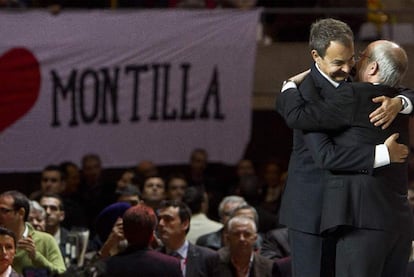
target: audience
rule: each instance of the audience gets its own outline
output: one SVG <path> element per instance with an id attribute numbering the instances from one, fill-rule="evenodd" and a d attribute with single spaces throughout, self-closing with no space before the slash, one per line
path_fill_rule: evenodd
<path id="1" fill-rule="evenodd" d="M 103 177 L 103 170 L 99 156 L 95 154 L 88 154 L 83 157 L 81 176 L 76 164 L 66 161 L 57 166 L 46 166 L 42 172 L 41 190 L 30 195 L 40 200 L 36 209 L 35 201 L 30 202 L 31 212 L 28 217 L 32 225 L 25 223 L 25 210 L 24 205 L 13 213 L 21 219 L 21 224 L 12 225 L 4 223 L 14 198 L 14 192 L 7 192 L 0 195 L 0 223 L 14 231 L 19 237 L 16 257 L 14 261 L 17 273 L 23 274 L 28 268 L 66 276 L 84 274 L 89 277 L 92 271 L 103 276 L 110 276 L 114 271 L 123 276 L 121 263 L 140 253 L 150 252 L 147 258 L 165 258 L 165 256 L 153 257 L 152 248 L 175 258 L 168 260 L 174 262 L 182 276 L 228 276 L 225 267 L 235 270 L 234 264 L 224 265 L 230 255 L 230 244 L 237 245 L 236 239 L 231 240 L 227 225 L 229 219 L 236 217 L 251 218 L 254 222 L 254 240 L 251 246 L 255 261 L 263 259 L 255 256 L 261 251 L 262 237 L 258 230 L 279 231 L 273 223 L 277 221 L 277 216 L 271 215 L 260 206 L 260 187 L 253 163 L 249 160 L 242 158 L 234 168 L 237 176 L 237 182 L 234 190 L 238 195 L 215 194 L 217 187 L 217 177 L 207 172 L 207 151 L 196 148 L 191 155 L 189 170 L 190 181 L 176 169 L 169 176 L 166 184 L 157 167 L 150 161 L 142 161 L 139 165 L 141 177 L 147 176 L 138 183 L 135 172 L 127 169 L 122 172 L 119 179 L 109 184 Z M 159 224 L 147 245 L 147 249 L 132 245 L 125 232 L 124 214 L 133 206 L 139 206 L 141 211 L 152 208 L 153 213 L 158 214 Z M 87 251 L 86 264 L 83 268 L 73 261 L 73 251 L 67 251 L 75 241 L 72 233 L 66 228 L 66 203 L 78 208 L 78 215 L 88 215 L 85 225 L 91 233 Z M 208 215 L 210 200 L 206 191 L 207 187 L 220 200 L 217 211 L 220 222 L 213 221 Z M 282 251 L 270 243 L 268 253 Z M 36 230 L 43 230 L 49 234 L 40 235 Z M 235 256 L 233 261 L 242 262 L 241 258 Z M 83 227 L 72 223 L 69 228 Z M 264 220 L 267 225 L 265 228 L 261 227 Z M 48 249 L 57 250 L 59 255 Z M 17 200 L 17 206 L 24 201 Z M 44 220 L 42 228 L 42 208 Z M 217 252 L 220 248 L 221 260 Z M 275 261 L 281 260 L 272 256 Z M 104 203 L 110 203 L 101 208 Z M 18 195 L 19 199 L 25 195 Z M 272 239 L 270 232 L 268 239 Z M 65 262 L 68 269 L 66 273 Z"/>
<path id="2" fill-rule="evenodd" d="M 62 199 L 59 195 L 55 194 L 44 194 L 40 199 L 40 204 L 46 212 L 46 226 L 45 231 L 53 236 L 57 243 L 60 249 L 61 253 L 63 257 L 70 256 L 71 252 L 66 250 L 66 246 L 68 239 L 69 231 L 65 228 L 61 226 L 61 222 L 65 219 L 65 214 L 64 205 Z"/>
<path id="3" fill-rule="evenodd" d="M 40 183 L 41 187 L 40 190 L 35 191 L 30 194 L 30 199 L 38 201 L 43 193 L 54 193 L 58 194 L 63 192 L 66 186 L 64 173 L 62 172 L 60 167 L 56 165 L 48 165 L 42 170 L 41 175 L 41 179 Z"/>
<path id="4" fill-rule="evenodd" d="M 1 227 L 0 228 L 0 260 L 2 261 L 0 264 L 0 276 L 9 277 L 19 277 L 23 276 L 15 271 L 12 266 L 16 252 L 16 248 L 17 244 L 15 234 L 11 230 Z"/>
<path id="5" fill-rule="evenodd" d="M 208 198 L 207 194 L 202 188 L 198 187 L 189 187 L 183 197 L 183 202 L 187 204 L 190 209 L 192 214 L 190 222 L 190 226 L 189 231 L 187 235 L 187 240 L 192 243 L 195 244 L 197 240 L 200 236 L 220 230 L 224 225 L 208 218 L 206 214 L 208 210 Z"/>
<path id="6" fill-rule="evenodd" d="M 66 177 L 66 185 L 64 191 L 60 195 L 62 198 L 65 209 L 65 220 L 60 224 L 69 230 L 73 228 L 82 227 L 88 227 L 88 220 L 82 198 L 81 191 L 81 179 L 80 170 L 78 166 L 74 163 L 70 161 L 65 161 L 60 164 L 61 171 L 63 172 Z"/>
<path id="7" fill-rule="evenodd" d="M 165 186 L 165 182 L 161 176 L 153 176 L 146 179 L 145 179 L 140 189 L 141 191 L 141 197 L 145 204 L 151 207 L 156 211 L 158 207 L 162 200 L 166 198 Z"/>
<path id="8" fill-rule="evenodd" d="M 48 270 L 52 274 L 60 274 L 65 272 L 66 268 L 58 246 L 55 240 L 50 234 L 36 230 L 27 222 L 29 213 L 30 206 L 29 199 L 23 194 L 17 191 L 7 191 L 0 194 L 0 226 L 3 226 L 13 231 L 17 239 L 17 245 L 16 254 L 13 263 L 13 267 L 17 272 L 21 274 L 27 269 L 32 268 Z"/>
<path id="9" fill-rule="evenodd" d="M 188 183 L 184 175 L 184 174 L 177 173 L 173 173 L 168 177 L 167 182 L 167 186 L 166 191 L 167 189 L 166 195 L 167 193 L 167 199 L 181 201 L 183 197 L 188 186 Z"/>
<path id="10" fill-rule="evenodd" d="M 226 197 L 220 202 L 218 210 L 221 222 L 224 226 L 228 220 L 235 209 L 239 206 L 243 205 L 247 205 L 247 202 L 243 198 L 239 196 L 232 195 Z M 218 250 L 224 246 L 224 228 L 219 229 L 221 230 L 200 236 L 195 243 L 200 246 L 204 246 L 210 248 L 214 250 Z"/>
<path id="11" fill-rule="evenodd" d="M 185 239 L 190 227 L 191 211 L 185 203 L 172 200 L 162 201 L 158 211 L 158 216 L 159 222 L 157 228 L 159 239 L 163 242 L 163 247 L 159 251 L 166 254 L 177 257 L 180 261 L 183 276 L 188 277 L 196 277 L 207 276 L 216 277 L 218 273 L 217 269 L 218 261 L 218 256 L 216 252 L 210 249 L 195 245 Z"/>
<path id="12" fill-rule="evenodd" d="M 29 214 L 28 221 L 34 228 L 36 230 L 41 231 L 45 231 L 46 227 L 46 212 L 42 206 L 36 201 L 31 199 L 30 204 L 30 210 Z"/>
<path id="13" fill-rule="evenodd" d="M 228 243 L 228 246 L 221 248 L 218 252 L 220 257 L 219 272 L 219 276 L 227 277 L 228 276 L 259 276 L 263 277 L 280 276 L 280 275 L 277 265 L 271 260 L 262 256 L 253 250 L 257 237 L 256 223 L 252 218 L 239 215 L 231 218 L 226 225 L 226 239 Z"/>
<path id="14" fill-rule="evenodd" d="M 154 233 L 157 223 L 157 219 L 153 209 L 143 204 L 139 204 L 128 209 L 124 214 L 122 218 L 123 224 L 123 232 L 129 246 L 123 252 L 99 262 L 103 266 L 96 266 L 102 270 L 100 276 L 108 276 L 126 277 L 135 276 L 139 277 L 156 276 L 160 276 L 181 277 L 180 265 L 177 259 L 149 249 L 149 245 L 154 238 Z"/>

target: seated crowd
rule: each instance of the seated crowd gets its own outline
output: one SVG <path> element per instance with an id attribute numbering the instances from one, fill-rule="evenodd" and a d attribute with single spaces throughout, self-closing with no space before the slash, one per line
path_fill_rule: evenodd
<path id="1" fill-rule="evenodd" d="M 289 246 L 285 230 L 278 222 L 278 209 L 285 177 L 281 165 L 273 160 L 264 164 L 263 171 L 257 169 L 250 160 L 242 160 L 234 167 L 236 171 L 225 178 L 209 173 L 208 155 L 204 149 L 194 149 L 190 156 L 190 162 L 183 170 L 171 172 L 166 176 L 162 176 L 160 168 L 150 161 L 140 161 L 135 168 L 123 171 L 116 182 L 108 182 L 104 179 L 102 163 L 97 154 L 87 154 L 82 159 L 80 167 L 72 162 L 46 166 L 41 173 L 39 189 L 27 194 L 14 190 L 1 192 L 0 199 L 0 244 L 7 266 L 0 267 L 0 276 L 206 276 L 289 276 Z"/>

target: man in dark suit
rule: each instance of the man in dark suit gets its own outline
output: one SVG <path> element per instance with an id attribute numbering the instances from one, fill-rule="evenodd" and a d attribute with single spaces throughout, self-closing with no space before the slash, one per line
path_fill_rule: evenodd
<path id="1" fill-rule="evenodd" d="M 159 208 L 158 213 L 159 222 L 157 227 L 159 239 L 161 240 L 164 246 L 159 250 L 162 252 L 175 257 L 180 260 L 183 276 L 192 277 L 199 277 L 204 276 L 217 277 L 218 272 L 217 267 L 219 260 L 218 254 L 213 250 L 189 243 L 186 239 L 186 234 L 188 233 L 190 224 L 191 212 L 187 205 L 182 202 L 174 200 L 170 200 L 166 201 L 162 201 Z"/>
<path id="2" fill-rule="evenodd" d="M 156 216 L 153 209 L 143 204 L 138 204 L 128 209 L 123 216 L 123 228 L 125 237 L 129 243 L 127 249 L 123 252 L 99 262 L 95 268 L 103 272 L 100 276 L 120 276 L 128 277 L 132 276 L 153 277 L 182 277 L 179 261 L 172 257 L 149 249 L 149 245 L 154 238 L 154 232 L 157 221 Z"/>
<path id="3" fill-rule="evenodd" d="M 373 126 L 369 119 L 371 113 L 379 106 L 371 100 L 383 97 L 394 97 L 399 91 L 393 87 L 399 84 L 407 69 L 407 57 L 404 50 L 391 41 L 378 41 L 368 45 L 357 64 L 357 79 L 368 83 L 341 83 L 337 89 L 326 85 L 319 95 L 315 94 L 317 101 L 305 102 L 298 93 L 281 96 L 280 104 L 289 118 L 294 118 L 310 128 L 333 129 L 327 134 L 315 133 L 306 141 L 318 166 L 332 171 L 326 171 L 324 193 L 322 199 L 322 206 L 320 231 L 336 241 L 336 276 L 405 276 L 414 226 L 406 195 L 407 191 L 407 163 L 393 164 L 375 169 L 368 174 L 364 172 L 347 172 L 342 166 L 342 161 L 354 162 L 337 150 L 337 146 L 374 145 L 379 144 L 392 134 L 399 132 L 403 143 L 408 143 L 408 117 L 398 116 L 386 130 Z M 402 162 L 408 153 L 394 157 L 390 148 L 390 161 Z M 327 113 L 325 119 L 319 116 L 321 110 Z M 303 85 L 308 86 L 307 82 L 316 80 L 309 77 Z M 312 67 L 311 76 L 315 74 L 316 69 Z M 376 251 L 371 251 L 375 247 Z"/>
<path id="4" fill-rule="evenodd" d="M 62 198 L 56 194 L 49 193 L 41 196 L 39 200 L 40 205 L 45 209 L 46 215 L 46 226 L 45 231 L 53 236 L 58 244 L 62 254 L 63 258 L 70 257 L 71 253 L 66 253 L 66 243 L 69 243 L 68 239 L 69 235 L 69 231 L 65 228 L 61 226 L 61 222 L 65 219 L 65 213 Z"/>
<path id="5" fill-rule="evenodd" d="M 334 270 L 333 263 L 335 244 L 330 238 L 326 239 L 320 235 L 321 215 L 324 209 L 322 200 L 324 184 L 322 178 L 324 173 L 322 169 L 318 167 L 312 156 L 311 146 L 307 142 L 316 134 L 303 131 L 294 126 L 294 144 L 289 166 L 289 175 L 282 199 L 280 214 L 280 222 L 288 227 L 289 237 L 292 254 L 292 268 L 294 276 L 332 276 Z M 316 22 L 312 25 L 310 37 L 310 45 L 312 58 L 315 62 L 312 72 L 306 79 L 300 87 L 304 100 L 308 102 L 317 102 L 324 89 L 335 87 L 347 79 L 354 64 L 354 57 L 353 34 L 348 25 L 341 21 L 330 19 L 325 19 Z M 337 155 L 340 159 L 333 161 L 339 164 L 342 170 L 371 173 L 374 167 L 389 164 L 389 156 L 386 146 L 362 145 L 351 145 L 346 147 L 337 146 L 336 150 L 342 155 Z M 290 115 L 288 111 L 284 110 L 282 97 L 279 96 L 276 104 L 278 112 L 286 119 Z M 319 124 L 318 118 L 324 118 L 324 111 L 319 111 L 319 115 L 314 121 Z M 389 142 L 391 146 L 397 145 L 393 136 Z M 401 109 L 401 100 L 397 99 L 398 105 Z M 381 156 L 381 149 L 383 150 L 385 157 Z"/>
<path id="6" fill-rule="evenodd" d="M 226 225 L 226 231 L 225 235 L 228 246 L 221 248 L 218 252 L 220 256 L 219 273 L 219 277 L 238 276 L 261 277 L 273 277 L 280 276 L 280 273 L 276 264 L 271 260 L 254 251 L 254 247 L 257 236 L 257 229 L 255 220 L 253 218 L 242 215 L 236 215 L 229 220 Z"/>

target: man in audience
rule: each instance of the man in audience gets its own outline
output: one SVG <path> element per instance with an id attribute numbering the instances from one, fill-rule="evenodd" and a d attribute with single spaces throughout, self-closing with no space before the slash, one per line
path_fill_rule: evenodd
<path id="1" fill-rule="evenodd" d="M 225 225 L 235 208 L 239 207 L 237 206 L 248 204 L 242 197 L 234 195 L 230 195 L 223 198 L 219 205 L 218 211 L 220 218 L 221 224 Z M 217 250 L 224 246 L 224 242 L 223 233 L 224 229 L 222 227 L 220 230 L 199 237 L 196 242 L 197 245 L 207 247 L 214 250 Z"/>
<path id="2" fill-rule="evenodd" d="M 128 209 L 124 214 L 122 218 L 123 224 L 123 233 L 128 242 L 128 247 L 125 251 L 100 262 L 104 266 L 97 266 L 97 268 L 102 268 L 104 273 L 101 276 L 109 276 L 126 277 L 135 276 L 139 277 L 158 276 L 181 277 L 180 263 L 177 259 L 153 250 L 149 250 L 149 246 L 154 237 L 154 233 L 157 223 L 157 219 L 153 209 L 143 204 L 138 204 Z"/>
<path id="3" fill-rule="evenodd" d="M 260 255 L 254 251 L 254 245 L 257 238 L 257 230 L 255 221 L 251 218 L 240 215 L 231 218 L 226 225 L 226 239 L 228 243 L 228 246 L 221 248 L 218 252 L 220 256 L 219 272 L 219 276 L 258 276 L 263 277 L 280 276 L 278 268 L 273 261 Z"/>
<path id="4" fill-rule="evenodd" d="M 93 225 L 93 223 L 99 213 L 107 206 L 114 202 L 114 193 L 116 185 L 115 183 L 107 183 L 103 177 L 103 171 L 101 159 L 97 154 L 87 154 L 82 157 L 82 172 L 81 195 L 82 203 L 86 212 L 89 225 L 88 226 L 93 235 L 96 231 Z"/>
<path id="5" fill-rule="evenodd" d="M 158 213 L 159 223 L 157 228 L 159 237 L 164 246 L 160 251 L 162 252 L 176 257 L 180 260 L 183 276 L 189 277 L 206 276 L 217 276 L 218 257 L 217 253 L 207 248 L 194 245 L 186 240 L 186 235 L 190 227 L 191 211 L 185 203 L 177 201 L 163 201 L 160 206 Z"/>
<path id="6" fill-rule="evenodd" d="M 46 213 L 46 227 L 45 231 L 53 236 L 58 244 L 60 249 L 63 256 L 65 256 L 66 252 L 66 243 L 68 238 L 69 232 L 67 229 L 61 226 L 61 222 L 65 219 L 65 213 L 63 204 L 62 200 L 60 196 L 56 194 L 44 194 L 40 199 L 40 205 L 45 209 Z"/>
<path id="7" fill-rule="evenodd" d="M 2 261 L 0 264 L 0 276 L 9 277 L 19 277 L 23 276 L 19 274 L 12 268 L 13 261 L 16 253 L 16 239 L 15 235 L 11 230 L 1 227 L 0 228 L 0 260 Z"/>
<path id="8" fill-rule="evenodd" d="M 30 204 L 30 210 L 29 214 L 28 221 L 34 228 L 35 229 L 39 231 L 45 231 L 46 227 L 46 213 L 44 209 L 37 201 L 31 199 Z"/>
<path id="9" fill-rule="evenodd" d="M 170 200 L 176 200 L 181 201 L 183 197 L 188 186 L 188 182 L 183 174 L 175 173 L 168 177 L 167 184 L 167 198 Z"/>
<path id="10" fill-rule="evenodd" d="M 66 270 L 64 262 L 58 246 L 53 237 L 48 233 L 37 231 L 27 222 L 30 207 L 29 200 L 25 195 L 17 191 L 7 191 L 0 194 L 0 226 L 4 226 L 14 232 L 18 241 L 17 245 L 16 255 L 13 263 L 13 267 L 17 272 L 22 273 L 27 268 L 35 268 L 39 269 L 46 268 L 52 274 L 61 274 Z"/>
<path id="11" fill-rule="evenodd" d="M 151 176 L 153 177 L 148 177 L 141 186 L 141 197 L 145 204 L 151 207 L 156 211 L 161 201 L 165 199 L 165 183 L 163 179 L 159 176 Z"/>
<path id="12" fill-rule="evenodd" d="M 42 170 L 41 177 L 41 189 L 34 192 L 30 194 L 30 199 L 38 201 L 43 193 L 54 193 L 58 194 L 63 192 L 65 188 L 65 177 L 59 166 L 55 165 L 48 165 Z"/>
<path id="13" fill-rule="evenodd" d="M 124 187 L 120 188 L 119 188 L 115 191 L 116 201 L 117 202 L 126 202 L 131 204 L 132 206 L 140 203 L 139 190 L 135 185 L 129 184 Z"/>
<path id="14" fill-rule="evenodd" d="M 183 198 L 183 202 L 187 204 L 190 209 L 192 214 L 190 222 L 190 227 L 189 231 L 187 235 L 187 240 L 194 244 L 200 236 L 220 230 L 224 226 L 220 223 L 212 220 L 208 218 L 206 214 L 208 210 L 208 197 L 204 190 L 200 187 L 189 187 L 186 191 Z"/>

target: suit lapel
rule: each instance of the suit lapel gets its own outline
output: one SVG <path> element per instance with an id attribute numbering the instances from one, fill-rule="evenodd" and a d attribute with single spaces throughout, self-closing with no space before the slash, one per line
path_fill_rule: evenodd
<path id="1" fill-rule="evenodd" d="M 190 243 L 189 243 L 187 255 L 186 268 L 186 276 L 197 276 L 197 269 L 195 265 L 197 263 L 198 259 L 198 254 L 195 250 L 194 246 Z"/>

